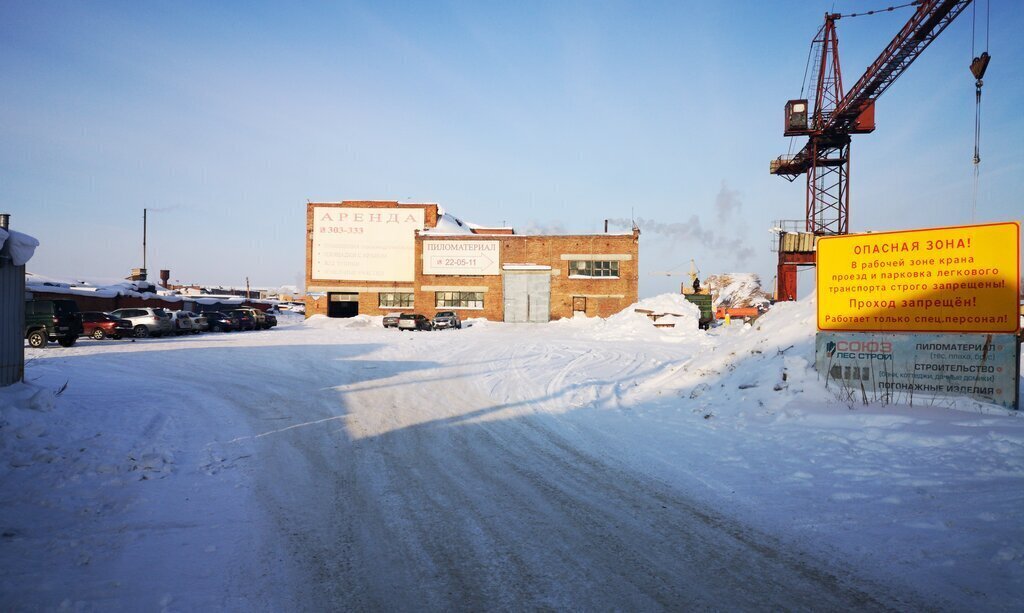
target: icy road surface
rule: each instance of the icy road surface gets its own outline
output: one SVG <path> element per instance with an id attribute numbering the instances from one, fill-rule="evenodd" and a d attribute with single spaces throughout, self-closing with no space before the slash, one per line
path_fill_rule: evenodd
<path id="1" fill-rule="evenodd" d="M 128 342 L 82 340 L 75 348 L 30 352 L 29 384 L 5 393 L 0 556 L 0 601 L 16 608 L 323 610 L 550 608 L 655 610 L 668 608 L 815 609 L 1021 608 L 1022 522 L 1023 435 L 1017 416 L 983 406 L 971 412 L 940 407 L 848 407 L 831 399 L 807 368 L 806 330 L 795 320 L 762 331 L 740 328 L 671 336 L 639 329 L 572 322 L 542 326 L 480 325 L 459 331 L 408 333 L 320 321 L 263 332 Z"/>

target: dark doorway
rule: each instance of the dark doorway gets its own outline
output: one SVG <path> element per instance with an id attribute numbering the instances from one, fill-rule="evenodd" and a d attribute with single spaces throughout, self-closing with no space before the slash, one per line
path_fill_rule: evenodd
<path id="1" fill-rule="evenodd" d="M 574 296 L 572 300 L 573 302 L 573 313 L 581 313 L 585 315 L 587 306 L 587 301 L 586 297 Z"/>
<path id="2" fill-rule="evenodd" d="M 333 318 L 346 318 L 353 317 L 359 314 L 358 301 L 358 294 L 354 293 L 328 293 L 328 309 L 327 316 Z"/>

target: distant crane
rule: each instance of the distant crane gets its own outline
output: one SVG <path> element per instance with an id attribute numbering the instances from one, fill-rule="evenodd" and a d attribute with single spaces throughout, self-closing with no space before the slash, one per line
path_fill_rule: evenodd
<path id="1" fill-rule="evenodd" d="M 679 276 L 686 274 L 690 279 L 690 285 L 695 293 L 700 291 L 699 288 L 700 287 L 699 278 L 700 271 L 697 267 L 694 259 L 691 259 L 689 272 L 685 273 L 669 271 L 660 271 L 649 273 L 653 276 Z M 681 288 L 681 293 L 687 293 L 687 286 L 683 285 Z"/>
<path id="2" fill-rule="evenodd" d="M 848 234 L 850 151 L 851 134 L 869 133 L 875 130 L 874 102 L 949 24 L 968 7 L 972 0 L 918 0 L 903 6 L 917 5 L 914 14 L 853 86 L 844 92 L 840 67 L 836 23 L 843 15 L 827 12 L 824 24 L 813 39 L 811 53 L 815 92 L 813 113 L 806 98 L 786 102 L 784 136 L 808 136 L 808 141 L 797 154 L 780 156 L 770 163 L 770 172 L 792 181 L 806 172 L 805 213 L 805 232 L 815 236 Z M 780 239 L 776 299 L 781 300 L 796 300 L 797 266 L 813 266 L 816 260 L 812 241 L 801 241 L 804 246 L 787 245 L 783 231 Z"/>

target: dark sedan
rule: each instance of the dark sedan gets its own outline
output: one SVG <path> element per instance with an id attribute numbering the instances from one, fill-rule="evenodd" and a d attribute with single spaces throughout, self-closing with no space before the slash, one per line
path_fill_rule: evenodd
<path id="1" fill-rule="evenodd" d="M 219 332 L 230 332 L 238 329 L 238 320 L 226 313 L 215 311 L 208 311 L 201 314 L 207 318 L 208 331 Z"/>

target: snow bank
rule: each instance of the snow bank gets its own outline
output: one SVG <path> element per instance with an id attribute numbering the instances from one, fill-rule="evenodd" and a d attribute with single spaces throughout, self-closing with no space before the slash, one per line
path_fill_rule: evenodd
<path id="1" fill-rule="evenodd" d="M 33 257 L 35 250 L 39 245 L 39 240 L 26 234 L 11 230 L 7 230 L 0 228 L 0 249 L 7 245 L 9 249 L 9 253 L 15 266 L 20 266 L 24 265 Z"/>
<path id="2" fill-rule="evenodd" d="M 586 332 L 589 337 L 599 339 L 619 340 L 658 339 L 672 338 L 682 340 L 703 333 L 698 331 L 699 308 L 688 301 L 680 294 L 667 293 L 641 300 L 607 318 L 587 317 L 580 315 L 574 317 L 553 321 L 552 325 L 571 327 Z M 638 309 L 662 316 L 657 319 L 657 323 L 673 323 L 675 327 L 655 327 L 655 321 L 644 312 L 638 312 Z"/>
<path id="3" fill-rule="evenodd" d="M 331 318 L 321 314 L 317 314 L 305 319 L 304 325 L 313 328 L 329 330 L 354 329 L 376 327 L 383 327 L 383 316 L 358 315 L 350 318 Z"/>

